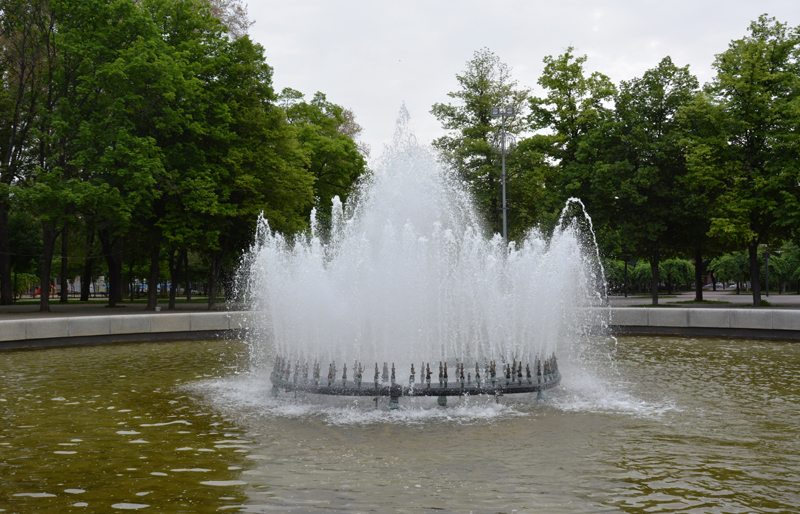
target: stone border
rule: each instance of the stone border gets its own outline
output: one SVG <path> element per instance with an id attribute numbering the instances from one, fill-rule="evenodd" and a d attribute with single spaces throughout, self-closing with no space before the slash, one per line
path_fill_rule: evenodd
<path id="1" fill-rule="evenodd" d="M 85 316 L 12 320 L 0 320 L 0 350 L 111 343 L 118 342 L 194 339 L 216 337 L 250 328 L 249 311 L 230 312 L 135 314 L 103 316 Z M 768 309 L 672 308 L 621 307 L 606 309 L 610 314 L 609 325 L 613 332 L 619 334 L 648 334 L 793 340 L 800 340 L 800 310 Z"/>
<path id="2" fill-rule="evenodd" d="M 26 348 L 33 348 L 150 340 L 193 339 L 218 336 L 233 331 L 239 331 L 248 328 L 248 312 L 208 312 L 206 313 L 176 313 L 97 316 L 84 316 L 15 320 L 0 320 L 0 350 Z"/>
<path id="3" fill-rule="evenodd" d="M 610 309 L 610 319 L 609 324 L 613 331 L 623 334 L 652 334 L 689 335 L 709 337 L 734 337 L 768 339 L 800 339 L 800 310 L 778 309 L 750 309 L 746 308 L 734 309 L 706 308 L 660 308 L 631 307 Z"/>

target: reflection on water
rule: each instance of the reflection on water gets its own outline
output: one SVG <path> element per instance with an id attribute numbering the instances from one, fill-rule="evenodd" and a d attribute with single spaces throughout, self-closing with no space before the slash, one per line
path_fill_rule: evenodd
<path id="1" fill-rule="evenodd" d="M 155 343 L 0 353 L 0 510 L 11 512 L 107 512 L 111 510 L 142 509 L 165 512 L 215 512 L 221 506 L 242 504 L 246 491 L 228 482 L 239 479 L 244 453 L 253 444 L 242 437 L 242 429 L 180 387 L 187 382 L 230 375 L 236 360 L 223 341 L 191 343 Z"/>
<path id="2" fill-rule="evenodd" d="M 648 337 L 609 341 L 608 350 L 615 350 L 613 367 L 572 365 L 572 372 L 544 404 L 533 397 L 477 398 L 454 402 L 446 409 L 436 408 L 435 399 L 402 399 L 400 411 L 388 411 L 384 402 L 376 409 L 370 399 L 269 397 L 269 383 L 260 374 L 239 372 L 244 347 L 220 341 L 130 345 L 0 353 L 0 508 L 8 512 L 87 512 L 135 509 L 144 512 L 420 512 L 434 509 L 452 512 L 793 512 L 800 510 L 800 389 L 800 344 Z"/>

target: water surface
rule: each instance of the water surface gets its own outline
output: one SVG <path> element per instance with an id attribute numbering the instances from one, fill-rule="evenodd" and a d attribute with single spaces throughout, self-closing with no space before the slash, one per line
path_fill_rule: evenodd
<path id="1" fill-rule="evenodd" d="M 542 403 L 533 396 L 452 400 L 447 409 L 438 408 L 433 399 L 402 400 L 399 412 L 365 399 L 296 398 L 288 393 L 272 399 L 263 374 L 250 372 L 244 343 L 219 341 L 136 344 L 0 353 L 0 508 L 7 512 L 109 512 L 134 509 L 144 512 L 443 512 L 719 512 L 795 512 L 800 510 L 800 391 L 800 345 L 776 342 L 655 337 L 630 337 L 598 343 L 590 363 L 561 358 L 564 383 Z"/>

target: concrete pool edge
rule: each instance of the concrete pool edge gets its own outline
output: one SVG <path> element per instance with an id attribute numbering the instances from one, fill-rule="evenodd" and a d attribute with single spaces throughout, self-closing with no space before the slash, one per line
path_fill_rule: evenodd
<path id="1" fill-rule="evenodd" d="M 613 333 L 620 335 L 673 335 L 707 337 L 720 337 L 785 340 L 800 340 L 800 310 L 792 309 L 761 309 L 741 308 L 733 309 L 711 308 L 662 308 L 618 307 L 609 309 L 610 314 L 609 325 Z"/>
<path id="2" fill-rule="evenodd" d="M 14 320 L 0 320 L 0 351 L 4 350 L 144 341 L 187 339 L 197 339 L 221 337 L 246 330 L 250 324 L 248 320 L 248 312 L 207 312 L 203 313 L 170 313 L 93 316 L 77 316 Z"/>
<path id="3" fill-rule="evenodd" d="M 135 314 L 100 316 L 79 316 L 10 320 L 0 320 L 0 350 L 129 342 L 223 337 L 245 331 L 252 327 L 249 311 Z M 608 313 L 608 325 L 612 333 L 619 335 L 670 335 L 792 340 L 800 340 L 800 310 L 779 309 L 664 308 L 616 307 L 597 310 Z"/>

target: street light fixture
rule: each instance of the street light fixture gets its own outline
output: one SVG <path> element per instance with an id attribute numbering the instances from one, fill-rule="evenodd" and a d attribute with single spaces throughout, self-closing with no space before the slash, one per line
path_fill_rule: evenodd
<path id="1" fill-rule="evenodd" d="M 516 144 L 516 141 L 513 134 L 505 132 L 505 118 L 515 116 L 515 108 L 511 106 L 504 107 L 491 107 L 491 117 L 502 117 L 501 131 L 496 135 L 495 142 L 495 150 L 502 155 L 502 202 L 503 224 L 503 236 L 504 242 L 508 243 L 507 236 L 506 177 L 505 168 L 505 156 L 513 150 Z"/>

